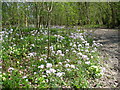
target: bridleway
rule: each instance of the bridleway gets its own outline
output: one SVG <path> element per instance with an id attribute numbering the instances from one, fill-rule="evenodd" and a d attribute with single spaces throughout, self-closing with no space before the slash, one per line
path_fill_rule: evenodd
<path id="1" fill-rule="evenodd" d="M 100 50 L 101 54 L 102 54 L 101 58 L 103 59 L 103 67 L 104 73 L 102 78 L 98 80 L 95 81 L 103 86 L 102 87 L 106 88 L 119 87 L 120 87 L 120 52 L 119 48 L 120 42 L 120 31 L 117 29 L 94 29 L 92 33 L 94 37 L 94 40 L 97 42 L 102 44 L 103 45 Z"/>

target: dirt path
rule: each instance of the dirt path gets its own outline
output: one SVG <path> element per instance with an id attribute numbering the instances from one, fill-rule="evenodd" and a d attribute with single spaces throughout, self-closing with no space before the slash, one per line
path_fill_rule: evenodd
<path id="1" fill-rule="evenodd" d="M 119 44 L 120 42 L 120 35 L 117 29 L 96 29 L 94 32 L 95 37 L 95 41 L 100 43 L 103 44 L 102 48 L 100 50 L 101 54 L 102 53 L 104 73 L 102 78 L 99 80 L 97 80 L 95 81 L 103 86 L 99 86 L 102 87 L 108 88 L 115 87 L 120 87 L 120 64 L 119 66 L 120 58 Z"/>

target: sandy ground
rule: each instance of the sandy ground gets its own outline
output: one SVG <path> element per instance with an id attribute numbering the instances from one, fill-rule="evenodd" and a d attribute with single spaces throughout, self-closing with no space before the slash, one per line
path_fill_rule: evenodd
<path id="1" fill-rule="evenodd" d="M 101 49 L 100 50 L 101 54 L 102 54 L 101 58 L 103 59 L 103 63 L 102 61 L 101 63 L 103 67 L 104 72 L 103 76 L 99 79 L 96 79 L 92 86 L 100 88 L 117 88 L 115 87 L 119 88 L 118 87 L 120 88 L 120 64 L 119 66 L 120 62 L 120 52 L 119 48 L 120 40 L 120 31 L 117 29 L 94 29 L 93 32 L 94 30 L 93 34 L 94 33 L 93 35 L 95 36 L 95 41 L 101 43 L 103 45 Z M 97 82 L 97 86 L 95 85 Z"/>

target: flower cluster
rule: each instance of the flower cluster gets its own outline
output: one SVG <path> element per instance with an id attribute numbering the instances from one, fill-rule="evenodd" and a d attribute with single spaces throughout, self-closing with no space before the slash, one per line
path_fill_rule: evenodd
<path id="1" fill-rule="evenodd" d="M 25 33 L 24 32 L 24 30 L 20 32 L 19 31 L 19 30 L 14 33 L 12 32 L 16 31 L 14 29 L 10 29 L 10 30 L 1 32 L 4 36 L 3 38 L 4 40 L 2 48 L 3 48 L 3 58 L 5 62 L 5 66 L 10 66 L 12 67 L 7 67 L 6 74 L 9 75 L 5 77 L 11 77 L 3 80 L 8 80 L 8 82 L 11 80 L 17 81 L 19 78 L 20 86 L 22 87 L 26 86 L 27 87 L 35 87 L 33 86 L 40 87 L 49 87 L 52 85 L 60 86 L 61 84 L 65 84 L 62 86 L 70 86 L 74 84 L 77 84 L 73 86 L 79 86 L 80 84 L 85 85 L 84 82 L 87 82 L 88 78 L 92 77 L 88 75 L 93 75 L 99 76 L 100 71 L 98 65 L 97 67 L 99 58 L 98 56 L 97 47 L 101 46 L 101 44 L 90 40 L 86 37 L 87 33 L 84 33 L 80 31 L 82 30 L 71 31 L 71 33 L 65 33 L 61 30 L 56 31 L 54 30 L 50 30 L 51 35 L 50 36 L 50 46 L 48 46 L 48 42 L 46 44 L 46 41 L 48 41 L 48 36 L 47 37 L 48 31 L 46 30 L 35 30 L 36 29 L 29 31 L 25 36 L 24 33 L 21 37 L 21 32 Z M 15 75 L 17 72 L 16 78 L 12 78 L 15 70 Z M 8 39 L 8 38 L 11 34 L 12 39 Z M 55 33 L 59 31 L 60 33 L 58 34 Z M 5 42 L 10 42 L 6 44 L 5 43 Z M 72 77 L 74 77 L 73 79 L 72 81 Z M 58 28 L 60 28 L 59 25 Z M 51 87 L 55 87 L 53 86 L 51 86 Z M 49 49 L 49 54 L 48 52 Z"/>
<path id="2" fill-rule="evenodd" d="M 57 55 L 64 56 L 64 55 L 61 50 L 58 50 L 56 54 Z"/>

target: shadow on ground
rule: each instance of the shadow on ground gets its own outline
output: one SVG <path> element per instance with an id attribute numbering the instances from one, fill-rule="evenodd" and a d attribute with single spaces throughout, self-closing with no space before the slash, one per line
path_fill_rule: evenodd
<path id="1" fill-rule="evenodd" d="M 120 87 L 120 47 L 119 49 L 120 41 L 120 30 L 116 29 L 97 29 L 94 31 L 95 41 L 101 43 L 103 46 L 101 50 L 101 51 L 107 53 L 110 57 L 110 61 L 113 63 L 111 63 L 113 67 L 118 74 L 116 78 L 117 78 L 118 85 L 116 86 L 119 87 Z M 110 63 L 109 61 L 108 63 Z"/>

